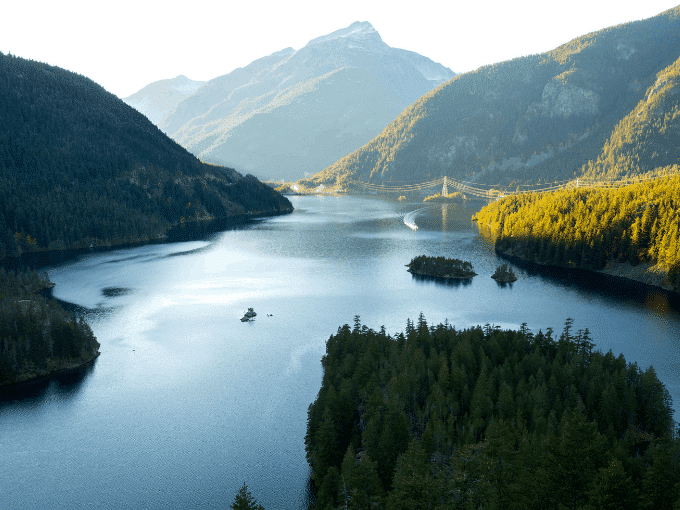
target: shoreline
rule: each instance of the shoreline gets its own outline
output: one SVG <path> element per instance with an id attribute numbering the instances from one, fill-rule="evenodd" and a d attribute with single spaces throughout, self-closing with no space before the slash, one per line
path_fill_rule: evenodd
<path id="1" fill-rule="evenodd" d="M 85 368 L 93 364 L 102 353 L 98 350 L 92 357 L 79 363 L 73 364 L 67 364 L 56 367 L 46 372 L 40 371 L 34 375 L 11 382 L 7 383 L 0 383 L 0 396 L 7 391 L 12 392 L 21 391 L 27 389 L 33 385 L 48 381 L 58 376 L 73 373 Z M 20 377 L 25 374 L 24 372 Z"/>
<path id="2" fill-rule="evenodd" d="M 7 269 L 32 268 L 39 268 L 59 264 L 73 259 L 87 253 L 101 253 L 119 249 L 131 248 L 156 244 L 163 244 L 202 239 L 211 234 L 247 224 L 254 220 L 262 218 L 279 216 L 292 213 L 294 208 L 276 211 L 261 211 L 207 220 L 195 220 L 173 225 L 161 235 L 157 235 L 135 241 L 103 243 L 86 247 L 75 247 L 50 250 L 46 248 L 23 252 L 20 256 L 0 258 L 0 266 Z"/>
<path id="3" fill-rule="evenodd" d="M 629 281 L 640 283 L 650 286 L 659 288 L 665 291 L 680 295 L 680 290 L 675 290 L 668 280 L 666 272 L 656 264 L 646 263 L 641 263 L 635 266 L 625 262 L 621 263 L 614 260 L 608 260 L 604 268 L 599 270 L 570 266 L 543 263 L 520 256 L 510 252 L 505 252 L 494 248 L 494 251 L 500 256 L 510 259 L 514 259 L 534 264 L 545 267 L 551 267 L 563 269 L 572 269 L 590 272 L 622 279 Z"/>
<path id="4" fill-rule="evenodd" d="M 666 272 L 656 264 L 647 263 L 643 263 L 633 266 L 628 263 L 620 263 L 613 260 L 608 261 L 603 269 L 593 271 L 598 273 L 634 281 L 652 286 L 658 287 L 664 290 L 680 294 L 679 290 L 674 289 L 668 280 Z"/>
<path id="5" fill-rule="evenodd" d="M 409 269 L 406 270 L 413 275 L 414 275 L 432 278 L 444 280 L 468 280 L 473 278 L 478 273 L 474 273 L 468 276 L 465 276 L 435 275 L 424 272 L 416 271 Z"/>

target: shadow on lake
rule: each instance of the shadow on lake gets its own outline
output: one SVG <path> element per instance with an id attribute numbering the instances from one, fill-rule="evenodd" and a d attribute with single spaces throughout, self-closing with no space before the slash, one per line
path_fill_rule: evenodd
<path id="1" fill-rule="evenodd" d="M 539 264 L 501 254 L 496 254 L 502 259 L 510 261 L 513 265 L 525 271 L 528 276 L 534 276 L 551 284 L 577 290 L 585 299 L 596 298 L 611 302 L 633 302 L 641 304 L 648 308 L 650 303 L 664 303 L 658 307 L 665 309 L 665 314 L 680 314 L 680 294 L 654 286 L 623 278 L 581 269 L 559 267 Z"/>
<path id="2" fill-rule="evenodd" d="M 0 414 L 2 411 L 2 407 L 8 404 L 20 402 L 22 406 L 39 407 L 48 401 L 57 400 L 62 401 L 67 400 L 76 395 L 94 369 L 96 359 L 81 367 L 47 376 L 37 378 L 33 380 L 0 387 Z"/>
<path id="3" fill-rule="evenodd" d="M 240 216 L 203 221 L 188 222 L 171 227 L 162 239 L 151 239 L 136 243 L 122 243 L 109 246 L 98 246 L 94 247 L 45 251 L 27 252 L 18 257 L 8 257 L 0 260 L 0 267 L 13 270 L 40 269 L 46 267 L 59 265 L 74 260 L 83 255 L 156 244 L 164 244 L 204 240 L 215 234 L 228 230 L 240 230 L 248 228 L 255 222 L 271 217 L 267 216 L 257 217 L 244 215 Z M 133 255 L 132 257 L 111 261 L 108 263 L 119 263 L 143 257 L 145 255 Z M 194 253 L 200 249 L 173 254 L 176 255 L 184 255 Z"/>

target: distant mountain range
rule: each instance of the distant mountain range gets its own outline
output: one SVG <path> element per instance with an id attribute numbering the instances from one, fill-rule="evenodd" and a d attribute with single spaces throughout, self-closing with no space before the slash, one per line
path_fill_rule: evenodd
<path id="1" fill-rule="evenodd" d="M 259 59 L 246 66 L 202 84 L 186 97 L 181 96 L 200 83 L 180 77 L 151 84 L 124 100 L 147 116 L 176 141 L 204 161 L 231 166 L 261 178 L 294 180 L 315 173 L 371 140 L 406 107 L 433 88 L 455 76 L 451 70 L 416 53 L 387 46 L 369 22 L 355 22 L 348 27 L 312 40 L 298 51 L 288 48 Z"/>
<path id="2" fill-rule="evenodd" d="M 466 181 L 510 185 L 569 179 L 580 175 L 615 178 L 647 172 L 662 166 L 678 164 L 680 155 L 679 72 L 680 42 L 680 6 L 649 19 L 625 24 L 585 35 L 544 54 L 532 55 L 492 65 L 458 76 L 428 93 L 406 109 L 376 138 L 301 184 L 309 186 L 347 184 L 353 179 L 379 184 L 420 182 L 444 176 Z"/>
<path id="3" fill-rule="evenodd" d="M 244 177 L 233 169 L 204 164 L 163 133 L 144 116 L 88 78 L 56 67 L 0 53 L 0 206 L 0 258 L 20 255 L 24 252 L 141 242 L 161 237 L 174 225 L 204 219 L 280 213 L 293 210 L 287 199 L 251 176 Z"/>
<path id="4" fill-rule="evenodd" d="M 124 99 L 126 103 L 142 113 L 150 120 L 157 125 L 169 114 L 176 108 L 179 103 L 197 91 L 205 82 L 191 80 L 181 74 L 175 78 L 162 80 L 149 84 L 134 94 Z"/>

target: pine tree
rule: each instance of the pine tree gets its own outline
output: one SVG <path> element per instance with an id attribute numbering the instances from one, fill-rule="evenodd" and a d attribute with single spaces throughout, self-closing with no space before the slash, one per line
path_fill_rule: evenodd
<path id="1" fill-rule="evenodd" d="M 233 510 L 264 510 L 264 507 L 255 500 L 252 495 L 248 489 L 245 482 L 236 495 L 234 501 L 229 507 Z"/>
<path id="2" fill-rule="evenodd" d="M 665 510 L 675 509 L 674 504 L 680 497 L 678 493 L 680 469 L 677 457 L 678 449 L 672 442 L 669 437 L 665 436 L 656 442 L 648 454 L 652 459 L 651 465 L 644 474 L 642 486 L 641 503 L 640 508 L 644 509 Z"/>
<path id="3" fill-rule="evenodd" d="M 553 491 L 555 499 L 555 504 L 562 504 L 569 508 L 575 509 L 586 503 L 586 491 L 596 472 L 602 454 L 603 442 L 602 438 L 597 431 L 597 425 L 593 422 L 589 422 L 583 413 L 583 404 L 579 402 L 577 408 L 564 413 L 560 429 L 560 434 L 549 447 L 549 467 L 546 474 Z"/>
<path id="4" fill-rule="evenodd" d="M 394 489 L 390 492 L 387 506 L 388 510 L 407 509 L 414 510 L 419 509 L 434 508 L 439 502 L 439 493 L 434 478 L 429 474 L 430 468 L 425 452 L 418 441 L 414 439 L 410 443 L 408 449 L 399 458 L 394 476 Z"/>
<path id="5" fill-rule="evenodd" d="M 620 461 L 615 459 L 607 466 L 600 469 L 593 483 L 590 493 L 590 505 L 594 508 L 605 510 L 633 510 L 638 508 L 638 491 L 635 487 L 631 477 L 627 476 L 623 466 Z"/>

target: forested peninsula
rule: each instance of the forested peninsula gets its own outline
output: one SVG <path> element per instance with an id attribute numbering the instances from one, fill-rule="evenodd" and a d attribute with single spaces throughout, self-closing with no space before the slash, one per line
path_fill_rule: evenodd
<path id="1" fill-rule="evenodd" d="M 422 313 L 416 324 L 408 320 L 405 333 L 389 337 L 383 328 L 376 332 L 355 320 L 354 327 L 344 326 L 328 339 L 322 362 L 324 372 L 321 391 L 309 409 L 305 446 L 317 495 L 315 509 L 494 508 L 522 509 L 573 508 L 672 509 L 680 505 L 680 441 L 674 436 L 671 398 L 651 367 L 644 369 L 613 354 L 596 351 L 588 329 L 576 331 L 568 318 L 559 337 L 550 329 L 533 334 L 524 323 L 518 331 L 489 326 L 460 330 L 447 323 L 429 327 Z"/>
<path id="2" fill-rule="evenodd" d="M 71 314 L 65 311 L 55 300 L 45 296 L 46 292 L 53 287 L 53 283 L 45 276 L 40 275 L 34 271 L 16 273 L 0 268 L 0 386 L 20 382 L 66 370 L 76 368 L 90 362 L 99 355 L 99 344 L 86 322 L 77 319 Z"/>
<path id="3" fill-rule="evenodd" d="M 144 116 L 90 79 L 57 67 L 0 53 L 0 229 L 0 258 L 20 256 L 23 252 L 71 249 L 145 242 L 163 237 L 172 226 L 194 221 L 276 214 L 293 211 L 290 201 L 252 176 L 243 176 L 233 169 L 204 164 L 164 134 Z"/>
<path id="4" fill-rule="evenodd" d="M 496 238 L 495 245 L 498 252 L 545 264 L 611 272 L 611 265 L 624 262 L 629 268 L 643 265 L 638 277 L 624 271 L 620 275 L 661 286 L 670 290 L 680 291 L 680 177 L 677 165 L 668 169 L 676 174 L 612 189 L 592 189 L 574 188 L 546 193 L 531 193 L 508 196 L 486 206 L 473 216 L 482 231 Z"/>

